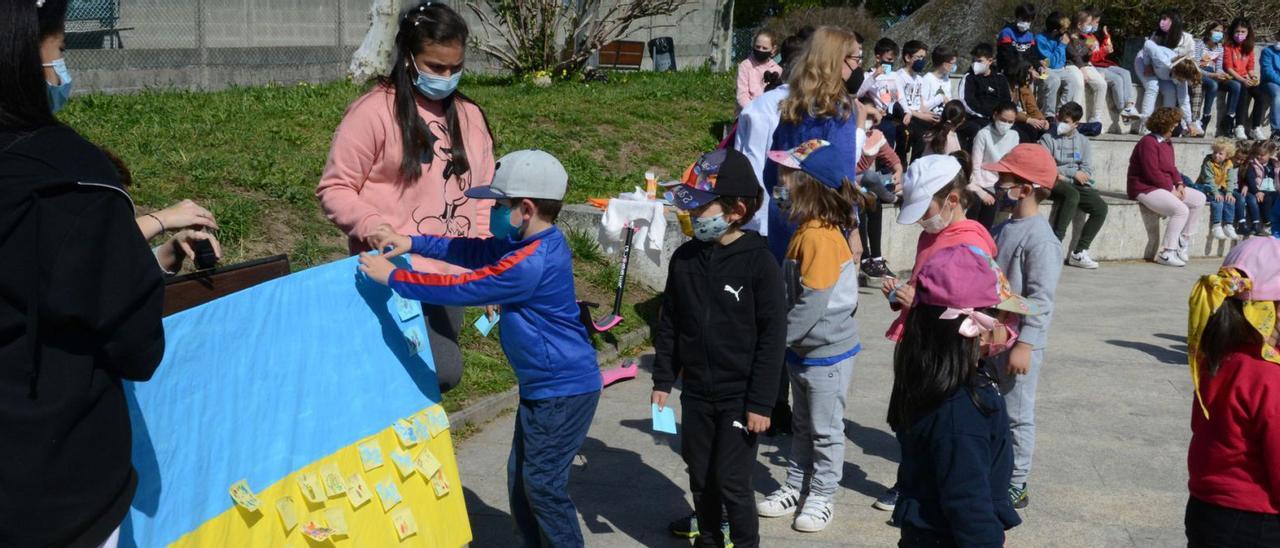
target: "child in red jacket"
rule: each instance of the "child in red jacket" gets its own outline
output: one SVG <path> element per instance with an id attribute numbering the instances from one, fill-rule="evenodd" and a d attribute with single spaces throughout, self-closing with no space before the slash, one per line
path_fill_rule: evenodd
<path id="1" fill-rule="evenodd" d="M 1188 352 L 1195 391 L 1188 458 L 1190 498 L 1184 523 L 1189 546 L 1280 546 L 1280 352 L 1277 348 L 1276 301 L 1280 300 L 1280 239 L 1252 237 L 1234 248 L 1217 274 L 1202 277 L 1192 292 Z"/>

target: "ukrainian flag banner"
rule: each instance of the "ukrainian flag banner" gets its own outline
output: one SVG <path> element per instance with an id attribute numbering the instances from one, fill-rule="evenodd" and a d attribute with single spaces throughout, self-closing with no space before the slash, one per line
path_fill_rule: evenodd
<path id="1" fill-rule="evenodd" d="M 139 476 L 138 491 L 120 537 L 123 546 L 460 546 L 472 540 L 458 473 L 420 304 L 395 297 L 389 289 L 357 275 L 357 259 L 353 257 L 274 280 L 166 318 L 166 355 L 152 381 L 127 385 L 134 440 L 133 460 Z"/>

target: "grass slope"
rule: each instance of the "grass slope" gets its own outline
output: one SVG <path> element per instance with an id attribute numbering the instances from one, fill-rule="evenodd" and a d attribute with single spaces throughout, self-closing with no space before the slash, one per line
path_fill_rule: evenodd
<path id="1" fill-rule="evenodd" d="M 238 88 L 217 92 L 161 91 L 119 96 L 93 95 L 76 98 L 61 115 L 64 122 L 122 158 L 134 174 L 132 192 L 141 212 L 157 209 L 184 198 L 192 198 L 213 211 L 221 224 L 220 236 L 228 263 L 285 252 L 297 270 L 345 256 L 345 238 L 321 213 L 313 192 L 324 166 L 333 134 L 348 104 L 367 89 L 346 81 L 332 84 Z M 571 175 L 569 202 L 582 202 L 586 197 L 609 196 L 642 184 L 644 170 L 656 169 L 662 177 L 673 177 L 716 142 L 712 129 L 731 118 L 734 86 L 731 74 L 684 72 L 615 74 L 609 83 L 559 83 L 547 89 L 492 78 L 467 79 L 461 88 L 486 110 L 500 154 L 523 148 L 541 148 L 559 157 Z M 467 366 L 463 384 L 447 396 L 445 405 L 454 410 L 467 401 L 511 387 L 515 380 L 494 338 L 482 338 L 468 327 L 461 338 Z M 600 316 L 611 304 L 616 269 L 585 241 L 575 242 L 578 296 L 601 303 Z M 643 328 L 657 315 L 654 294 L 630 285 L 623 313 L 625 330 Z M 469 310 L 467 326 L 480 311 Z"/>

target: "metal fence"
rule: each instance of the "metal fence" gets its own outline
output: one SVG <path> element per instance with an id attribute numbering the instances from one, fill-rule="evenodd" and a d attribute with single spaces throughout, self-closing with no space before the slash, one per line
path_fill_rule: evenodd
<path id="1" fill-rule="evenodd" d="M 68 60 L 77 72 L 77 89 L 83 91 L 125 91 L 155 87 L 208 89 L 240 84 L 329 80 L 340 78 L 368 29 L 371 0 L 71 0 L 68 10 L 67 30 Z"/>

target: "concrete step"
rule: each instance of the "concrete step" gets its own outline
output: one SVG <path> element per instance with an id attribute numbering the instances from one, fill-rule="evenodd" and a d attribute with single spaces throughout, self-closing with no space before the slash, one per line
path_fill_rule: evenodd
<path id="1" fill-rule="evenodd" d="M 1095 186 L 1098 190 L 1121 196 L 1126 194 L 1128 166 L 1133 149 L 1140 137 L 1135 135 L 1104 135 L 1091 138 L 1095 176 Z M 1175 162 L 1182 173 L 1194 180 L 1198 178 L 1202 162 L 1211 151 L 1212 139 L 1200 139 L 1174 138 L 1174 146 Z"/>
<path id="2" fill-rule="evenodd" d="M 1158 250 L 1167 222 L 1134 201 L 1114 196 L 1104 196 L 1109 208 L 1107 220 L 1090 248 L 1091 257 L 1100 261 L 1139 260 L 1152 258 Z M 637 242 L 629 268 L 630 278 L 660 292 L 665 286 L 668 261 L 674 250 L 688 239 L 680 231 L 674 213 L 670 211 L 667 216 L 668 228 L 662 254 L 645 252 Z M 913 266 L 917 242 L 922 229 L 917 225 L 900 225 L 896 223 L 897 207 L 887 206 L 882 219 L 882 255 L 893 268 L 900 272 L 909 271 Z M 563 229 L 580 231 L 600 237 L 600 222 L 603 212 L 591 206 L 576 204 L 565 206 L 558 222 Z M 1229 251 L 1231 242 L 1220 242 L 1212 239 L 1209 233 L 1209 213 L 1207 207 L 1202 213 L 1190 252 L 1193 257 L 1223 257 Z M 1085 219 L 1081 213 L 1071 225 L 1068 245 L 1074 246 Z M 1054 205 L 1050 200 L 1041 205 L 1041 213 L 1050 218 Z M 610 259 L 616 261 L 621 255 L 613 254 Z"/>

